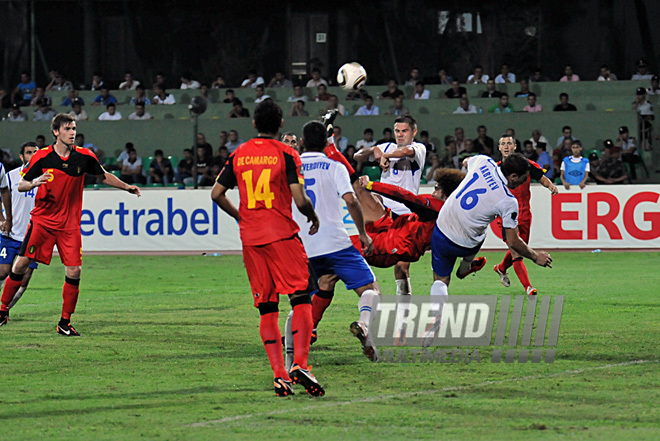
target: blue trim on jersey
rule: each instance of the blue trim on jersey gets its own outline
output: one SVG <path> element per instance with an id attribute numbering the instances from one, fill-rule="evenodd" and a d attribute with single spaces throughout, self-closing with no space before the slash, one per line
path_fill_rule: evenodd
<path id="1" fill-rule="evenodd" d="M 510 191 L 508 186 L 506 182 L 504 182 L 504 181 L 500 175 L 500 167 L 494 161 L 491 157 L 487 160 L 494 166 L 496 170 L 493 174 L 496 175 L 501 182 L 505 191 L 506 194 L 511 197 L 514 197 Z"/>
<path id="2" fill-rule="evenodd" d="M 451 275 L 457 257 L 464 257 L 473 256 L 477 254 L 483 244 L 483 242 L 472 248 L 466 248 L 456 244 L 443 234 L 436 225 L 432 234 L 431 242 L 432 260 L 432 268 L 434 273 L 441 277 L 446 277 Z"/>
<path id="3" fill-rule="evenodd" d="M 363 257 L 355 247 L 351 246 L 343 250 L 309 259 L 311 265 L 317 278 L 327 274 L 336 275 L 345 283 L 347 290 L 353 290 L 372 283 L 376 280 L 373 273 Z"/>
<path id="4" fill-rule="evenodd" d="M 12 264 L 17 255 L 18 257 L 22 242 L 11 238 L 6 236 L 1 236 L 0 241 L 0 264 Z M 30 262 L 29 268 L 37 269 L 38 265 L 36 261 Z"/>

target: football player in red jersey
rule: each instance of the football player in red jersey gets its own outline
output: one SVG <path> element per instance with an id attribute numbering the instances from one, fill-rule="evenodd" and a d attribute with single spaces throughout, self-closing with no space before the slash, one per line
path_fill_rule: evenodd
<path id="1" fill-rule="evenodd" d="M 530 207 L 531 192 L 530 187 L 531 179 L 535 179 L 550 191 L 552 195 L 558 194 L 558 188 L 543 174 L 547 171 L 543 169 L 536 163 L 530 160 L 530 171 L 528 179 L 518 187 L 510 190 L 517 199 L 519 206 L 519 214 L 518 221 L 519 235 L 524 242 L 528 244 L 532 218 Z M 500 264 L 495 265 L 494 270 L 499 276 L 502 284 L 506 287 L 510 287 L 510 280 L 506 272 L 509 267 L 513 266 L 515 272 L 528 295 L 537 295 L 537 290 L 531 286 L 526 268 L 523 261 L 523 257 L 514 251 L 509 249 Z M 516 147 L 515 140 L 510 136 L 505 135 L 500 138 L 498 146 L 502 156 L 502 162 L 514 152 Z M 495 219 L 498 229 L 502 230 L 502 223 L 500 218 Z"/>
<path id="2" fill-rule="evenodd" d="M 311 222 L 310 235 L 318 231 L 319 221 L 311 202 L 305 193 L 301 170 L 302 164 L 299 154 L 292 148 L 278 141 L 276 136 L 283 124 L 281 108 L 271 100 L 266 100 L 255 108 L 253 123 L 258 132 L 258 136 L 240 146 L 229 158 L 212 189 L 211 197 L 220 208 L 238 221 L 243 249 L 243 256 L 255 304 L 260 313 L 260 334 L 273 371 L 276 396 L 285 396 L 293 394 L 291 383 L 300 383 L 309 394 L 316 396 L 324 395 L 324 389 L 310 372 L 307 363 L 313 323 L 310 293 L 315 289 L 316 283 L 309 270 L 308 258 L 298 234 L 299 228 L 292 218 L 292 197 L 298 209 Z M 289 373 L 285 368 L 278 320 L 279 312 L 278 306 L 280 294 L 288 295 L 293 309 L 294 361 Z M 240 204 L 238 210 L 226 196 L 227 190 L 238 185 Z"/>
<path id="3" fill-rule="evenodd" d="M 23 176 L 18 185 L 18 190 L 24 193 L 38 187 L 35 203 L 27 233 L 2 291 L 0 310 L 0 326 L 7 324 L 9 314 L 8 307 L 14 296 L 21 286 L 23 277 L 30 264 L 34 261 L 48 265 L 52 257 L 53 247 L 57 245 L 60 258 L 65 267 L 65 281 L 63 289 L 63 305 L 61 319 L 56 328 L 58 333 L 65 336 L 81 336 L 70 324 L 70 319 L 75 310 L 79 293 L 79 288 L 82 260 L 81 234 L 80 230 L 83 192 L 85 173 L 95 174 L 100 181 L 140 197 L 140 191 L 138 187 L 126 184 L 113 175 L 105 171 L 94 154 L 88 149 L 74 145 L 77 127 L 75 119 L 67 114 L 57 114 L 51 122 L 51 130 L 55 138 L 55 143 L 36 152 L 23 172 Z"/>

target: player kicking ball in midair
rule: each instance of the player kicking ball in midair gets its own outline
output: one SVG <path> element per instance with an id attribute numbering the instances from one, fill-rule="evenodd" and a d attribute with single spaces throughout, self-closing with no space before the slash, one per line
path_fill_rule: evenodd
<path id="1" fill-rule="evenodd" d="M 30 213 L 34 207 L 36 190 L 19 193 L 18 186 L 24 169 L 38 149 L 36 143 L 28 142 L 21 145 L 19 156 L 23 165 L 8 172 L 6 178 L 11 197 L 11 210 L 13 221 L 9 231 L 2 234 L 0 249 L 0 279 L 4 280 L 8 275 L 15 258 L 18 255 L 27 230 L 30 218 Z M 37 262 L 31 262 L 23 278 L 22 284 L 7 308 L 11 309 L 23 295 L 27 288 L 33 272 L 37 267 Z"/>
<path id="2" fill-rule="evenodd" d="M 311 372 L 307 364 L 312 330 L 312 308 L 310 294 L 315 287 L 315 281 L 310 274 L 307 256 L 298 234 L 299 228 L 292 218 L 292 197 L 298 209 L 312 225 L 309 232 L 314 235 L 319 229 L 319 221 L 312 204 L 304 191 L 300 157 L 296 151 L 277 140 L 277 135 L 283 124 L 281 108 L 270 99 L 258 104 L 254 113 L 253 125 L 258 130 L 258 136 L 240 146 L 229 158 L 212 189 L 211 198 L 224 211 L 238 221 L 243 249 L 243 258 L 250 283 L 255 306 L 260 312 L 260 334 L 274 374 L 275 392 L 277 396 L 293 395 L 292 382 L 301 384 L 309 394 L 316 396 L 324 395 L 324 389 Z M 289 296 L 293 311 L 294 363 L 287 373 L 282 352 L 281 334 L 278 323 L 280 294 Z M 238 210 L 226 196 L 227 190 L 236 186 L 239 190 L 240 204 Z"/>
<path id="3" fill-rule="evenodd" d="M 372 303 L 377 294 L 374 274 L 358 250 L 354 248 L 350 238 L 344 226 L 342 208 L 340 202 L 343 199 L 359 233 L 362 251 L 367 255 L 371 253 L 372 241 L 366 232 L 361 206 L 355 194 L 346 168 L 337 162 L 328 158 L 324 152 L 326 145 L 326 125 L 316 121 L 311 121 L 304 126 L 301 143 L 304 152 L 301 156 L 305 185 L 305 190 L 319 216 L 320 226 L 318 233 L 311 237 L 302 229 L 300 235 L 316 277 L 323 278 L 323 283 L 319 282 L 321 289 L 314 295 L 312 312 L 315 329 L 321 319 L 334 294 L 334 286 L 337 280 L 342 280 L 348 290 L 355 290 L 358 296 L 359 320 L 352 323 L 349 329 L 361 342 L 365 355 L 372 361 L 377 360 L 377 351 L 370 338 L 368 330 L 372 315 Z M 294 212 L 294 218 L 299 225 L 305 226 L 305 218 Z"/>
<path id="4" fill-rule="evenodd" d="M 530 185 L 531 179 L 535 179 L 550 191 L 552 195 L 558 194 L 558 188 L 543 174 L 547 171 L 543 169 L 536 163 L 530 160 L 530 171 L 528 179 L 515 189 L 511 189 L 511 193 L 516 197 L 519 207 L 518 226 L 520 238 L 526 243 L 529 243 L 529 239 L 532 217 L 530 207 L 530 202 L 531 196 Z M 513 266 L 515 272 L 528 295 L 536 295 L 537 291 L 531 284 L 522 256 L 514 250 L 508 250 L 501 263 L 494 266 L 494 270 L 498 275 L 502 284 L 506 287 L 510 287 L 510 280 L 507 274 L 507 269 Z M 516 146 L 515 141 L 512 137 L 506 137 L 500 138 L 498 146 L 502 156 L 502 162 L 515 151 Z M 502 232 L 502 220 L 498 217 L 495 221 Z M 506 243 L 506 238 L 503 233 L 503 238 Z"/>
<path id="5" fill-rule="evenodd" d="M 0 326 L 7 324 L 9 313 L 9 306 L 22 284 L 23 278 L 30 264 L 34 261 L 48 265 L 52 257 L 53 248 L 56 244 L 61 260 L 65 267 L 65 280 L 63 288 L 63 300 L 62 315 L 56 329 L 59 334 L 69 337 L 81 335 L 73 327 L 70 321 L 78 300 L 82 260 L 82 246 L 80 227 L 85 173 L 94 174 L 100 181 L 140 197 L 139 187 L 128 185 L 103 169 L 93 152 L 86 148 L 78 147 L 74 144 L 77 127 L 75 119 L 67 114 L 56 114 L 51 123 L 51 131 L 55 139 L 55 143 L 36 152 L 25 169 L 23 176 L 18 185 L 18 192 L 29 192 L 38 188 L 29 226 L 25 238 L 2 291 L 0 310 Z"/>

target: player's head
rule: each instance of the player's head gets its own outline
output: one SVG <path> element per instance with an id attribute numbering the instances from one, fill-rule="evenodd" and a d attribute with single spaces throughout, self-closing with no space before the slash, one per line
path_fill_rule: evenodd
<path id="1" fill-rule="evenodd" d="M 25 142 L 21 147 L 19 156 L 21 160 L 23 165 L 28 164 L 33 154 L 38 150 L 38 145 L 34 142 Z"/>
<path id="2" fill-rule="evenodd" d="M 267 100 L 258 104 L 254 112 L 253 125 L 260 134 L 264 134 L 276 136 L 283 124 L 283 113 L 280 107 L 273 100 Z"/>
<path id="3" fill-rule="evenodd" d="M 417 129 L 416 120 L 412 116 L 408 115 L 404 115 L 397 118 L 394 123 L 394 133 L 397 145 L 400 146 L 405 146 L 410 145 L 413 141 L 417 133 Z"/>
<path id="4" fill-rule="evenodd" d="M 310 121 L 303 126 L 303 134 L 301 143 L 305 151 L 317 151 L 315 152 L 323 151 L 326 145 L 326 135 L 327 133 L 324 124 L 317 121 Z"/>
<path id="5" fill-rule="evenodd" d="M 508 187 L 514 189 L 526 181 L 529 175 L 529 169 L 530 167 L 528 159 L 519 153 L 512 153 L 502 161 L 501 170 L 507 180 Z"/>
<path id="6" fill-rule="evenodd" d="M 511 134 L 504 133 L 500 138 L 498 145 L 499 150 L 501 153 L 504 160 L 507 157 L 511 154 L 515 152 L 516 144 L 515 140 Z"/>
<path id="7" fill-rule="evenodd" d="M 289 131 L 281 135 L 280 141 L 283 143 L 288 145 L 293 148 L 298 152 L 300 152 L 300 149 L 298 141 L 297 136 L 294 132 Z"/>
<path id="8" fill-rule="evenodd" d="M 583 148 L 582 144 L 580 140 L 574 140 L 571 145 L 571 149 L 574 157 L 581 157 Z"/>
<path id="9" fill-rule="evenodd" d="M 455 169 L 441 168 L 437 168 L 434 174 L 434 179 L 436 182 L 432 196 L 437 199 L 445 201 L 457 187 L 458 187 L 465 176 L 463 172 Z"/>
<path id="10" fill-rule="evenodd" d="M 51 126 L 51 132 L 57 141 L 60 141 L 69 146 L 74 144 L 76 133 L 76 119 L 68 114 L 59 113 L 52 119 Z"/>

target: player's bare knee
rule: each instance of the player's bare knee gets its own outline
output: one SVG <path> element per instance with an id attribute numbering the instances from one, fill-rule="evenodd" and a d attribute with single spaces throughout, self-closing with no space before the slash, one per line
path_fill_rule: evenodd
<path id="1" fill-rule="evenodd" d="M 19 256 L 14 262 L 11 271 L 12 272 L 16 274 L 25 274 L 32 260 L 27 257 L 23 256 Z"/>
<path id="2" fill-rule="evenodd" d="M 81 266 L 67 266 L 66 269 L 66 277 L 73 279 L 80 279 L 81 277 Z"/>
<path id="3" fill-rule="evenodd" d="M 335 275 L 322 275 L 318 280 L 318 286 L 320 290 L 327 291 L 334 291 L 335 284 L 339 280 L 337 276 Z"/>
<path id="4" fill-rule="evenodd" d="M 356 292 L 358 296 L 360 296 L 367 290 L 372 290 L 377 291 L 377 290 L 374 283 L 369 283 L 371 284 L 365 285 L 363 286 L 355 289 L 355 293 Z"/>

